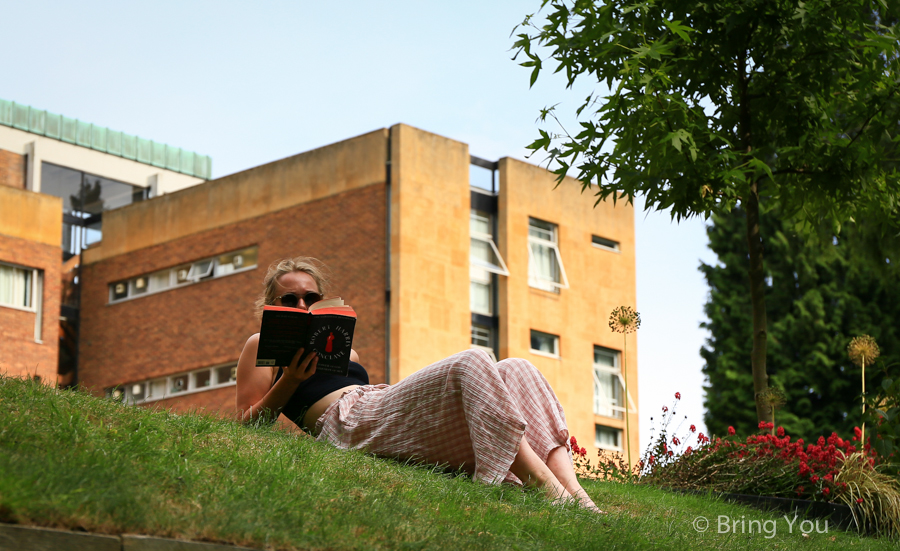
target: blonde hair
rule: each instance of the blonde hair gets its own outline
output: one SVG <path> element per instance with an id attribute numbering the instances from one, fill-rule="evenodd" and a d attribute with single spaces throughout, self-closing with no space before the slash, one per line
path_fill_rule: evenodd
<path id="1" fill-rule="evenodd" d="M 263 282 L 264 290 L 257 299 L 255 304 L 257 317 L 261 317 L 264 306 L 272 304 L 276 297 L 276 284 L 279 277 L 286 274 L 299 271 L 307 274 L 312 277 L 317 286 L 319 294 L 325 297 L 329 291 L 330 283 L 330 271 L 324 263 L 313 257 L 297 257 L 284 259 L 273 262 L 269 267 Z"/>

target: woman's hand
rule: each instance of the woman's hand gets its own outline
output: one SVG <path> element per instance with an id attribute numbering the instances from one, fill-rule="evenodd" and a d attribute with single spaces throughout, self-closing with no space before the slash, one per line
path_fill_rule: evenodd
<path id="1" fill-rule="evenodd" d="M 315 351 L 311 352 L 304 357 L 304 348 L 300 348 L 295 354 L 289 366 L 283 368 L 283 377 L 301 383 L 315 374 L 318 361 L 318 357 Z"/>

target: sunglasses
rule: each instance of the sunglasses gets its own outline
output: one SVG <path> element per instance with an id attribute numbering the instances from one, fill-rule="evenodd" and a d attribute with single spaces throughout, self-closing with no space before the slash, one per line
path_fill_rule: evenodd
<path id="1" fill-rule="evenodd" d="M 300 302 L 301 298 L 307 307 L 309 307 L 323 298 L 321 294 L 313 292 L 308 292 L 303 297 L 299 297 L 296 293 L 286 293 L 273 299 L 273 303 L 281 298 L 282 306 L 293 308 L 297 308 Z"/>

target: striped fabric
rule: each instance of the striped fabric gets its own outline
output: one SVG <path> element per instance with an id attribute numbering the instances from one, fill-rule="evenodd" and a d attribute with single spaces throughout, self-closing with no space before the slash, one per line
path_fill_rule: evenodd
<path id="1" fill-rule="evenodd" d="M 509 359 L 494 363 L 488 354 L 480 350 L 467 350 L 422 369 L 395 385 L 369 385 L 353 390 L 331 405 L 316 423 L 317 439 L 343 449 L 362 449 L 381 456 L 411 459 L 463 468 L 477 480 L 489 483 L 504 481 L 522 484 L 509 470 L 523 435 L 540 458 L 545 461 L 552 450 L 560 446 L 568 446 L 569 435 L 562 408 L 545 378 L 531 363 L 521 359 Z"/>

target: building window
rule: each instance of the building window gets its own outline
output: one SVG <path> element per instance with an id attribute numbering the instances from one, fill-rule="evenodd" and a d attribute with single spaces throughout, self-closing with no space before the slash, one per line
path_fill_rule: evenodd
<path id="1" fill-rule="evenodd" d="M 601 450 L 618 451 L 622 451 L 622 432 L 620 429 L 616 429 L 600 425 L 595 425 L 595 446 Z"/>
<path id="2" fill-rule="evenodd" d="M 126 384 L 119 387 L 110 388 L 106 390 L 106 396 L 129 404 L 135 404 L 151 402 L 163 399 L 234 385 L 236 380 L 236 364 L 232 363 L 220 366 L 205 368 L 144 381 Z"/>
<path id="3" fill-rule="evenodd" d="M 619 242 L 601 237 L 600 236 L 592 235 L 592 245 L 595 247 L 606 250 L 616 252 L 620 252 L 620 244 Z"/>
<path id="4" fill-rule="evenodd" d="M 470 216 L 470 308 L 472 312 L 489 316 L 493 315 L 496 284 L 493 274 L 509 276 L 508 270 L 493 239 L 493 215 L 472 209 Z"/>
<path id="5" fill-rule="evenodd" d="M 149 188 L 140 187 L 45 162 L 42 162 L 40 192 L 63 199 L 63 250 L 69 255 L 78 254 L 82 248 L 101 239 L 101 215 L 103 211 L 114 209 L 149 198 Z"/>
<path id="6" fill-rule="evenodd" d="M 529 285 L 546 291 L 557 292 L 563 288 L 569 288 L 558 245 L 558 229 L 557 225 L 529 217 L 529 235 L 528 239 L 529 251 Z"/>
<path id="7" fill-rule="evenodd" d="M 489 353 L 493 361 L 497 361 L 495 350 L 495 330 L 489 326 L 480 324 L 473 323 L 471 327 L 471 342 L 472 348 L 484 350 Z"/>
<path id="8" fill-rule="evenodd" d="M 113 283 L 109 287 L 110 303 L 117 302 L 163 291 L 176 287 L 196 283 L 203 280 L 220 277 L 255 268 L 257 263 L 258 247 L 254 246 L 214 257 L 203 259 L 187 264 Z"/>
<path id="9" fill-rule="evenodd" d="M 624 417 L 625 410 L 623 397 L 624 389 L 618 352 L 595 346 L 594 351 L 593 377 L 594 381 L 594 404 L 593 409 L 595 414 L 620 419 Z"/>
<path id="10" fill-rule="evenodd" d="M 530 331 L 530 342 L 531 352 L 536 354 L 549 356 L 559 358 L 559 338 L 558 336 L 534 330 Z"/>
<path id="11" fill-rule="evenodd" d="M 36 310 L 35 297 L 40 297 L 40 292 L 37 288 L 39 283 L 38 270 L 4 264 L 0 264 L 0 306 L 4 306 L 32 311 Z"/>
<path id="12" fill-rule="evenodd" d="M 43 271 L 37 269 L 0 263 L 0 306 L 28 311 L 35 313 L 34 328 L 34 342 L 42 344 L 42 324 Z"/>

